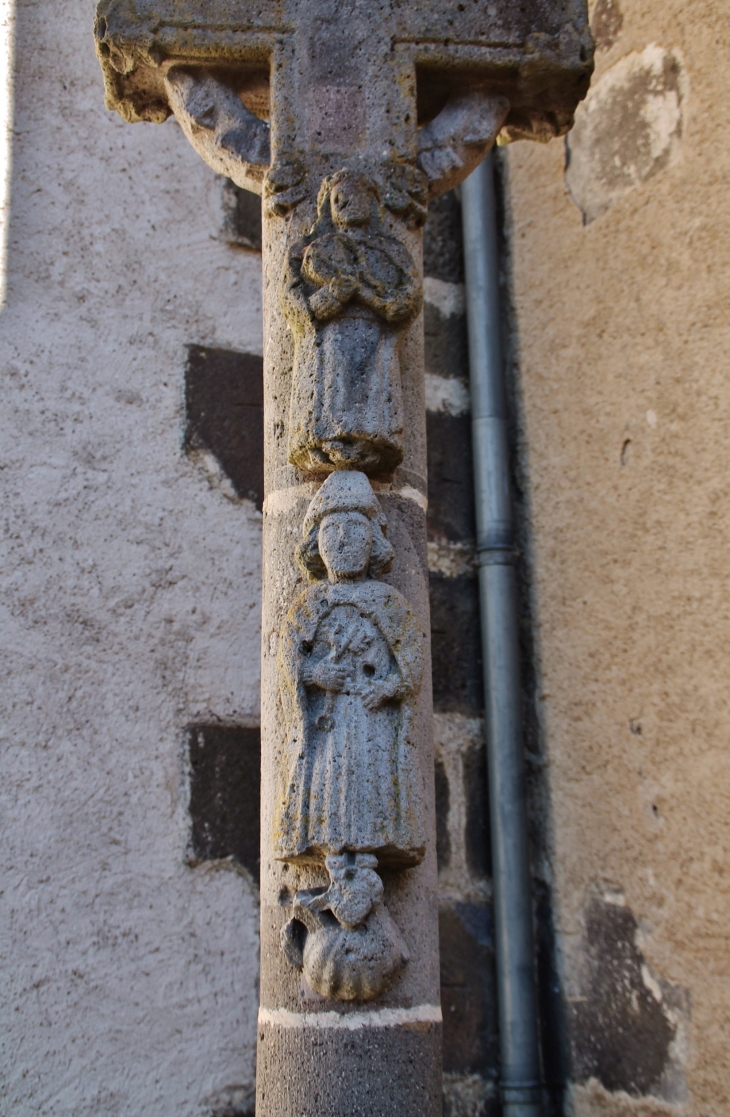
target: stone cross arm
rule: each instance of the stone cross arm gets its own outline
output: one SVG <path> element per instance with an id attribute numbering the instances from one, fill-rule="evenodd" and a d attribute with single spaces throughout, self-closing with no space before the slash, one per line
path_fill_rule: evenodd
<path id="1" fill-rule="evenodd" d="M 173 111 L 193 145 L 212 167 L 258 193 L 270 163 L 314 152 L 346 159 L 355 153 L 418 165 L 427 177 L 430 197 L 444 192 L 466 176 L 487 151 L 499 130 L 503 139 L 527 138 L 546 140 L 569 130 L 577 102 L 585 95 L 592 70 L 592 43 L 582 0 L 525 0 L 520 4 L 503 0 L 320 0 L 100 0 L 96 23 L 96 43 L 105 78 L 107 104 L 129 121 L 163 121 Z"/>

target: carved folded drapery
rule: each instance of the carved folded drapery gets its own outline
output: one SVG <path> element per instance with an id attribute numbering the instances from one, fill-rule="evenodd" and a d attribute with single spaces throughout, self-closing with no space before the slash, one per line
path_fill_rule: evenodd
<path id="1" fill-rule="evenodd" d="M 283 308 L 295 339 L 289 426 L 289 460 L 304 470 L 326 471 L 345 466 L 390 473 L 402 460 L 403 421 L 398 349 L 404 329 L 419 313 L 422 297 L 420 277 L 410 253 L 398 239 L 385 233 L 380 214 L 380 194 L 377 182 L 364 175 L 344 170 L 324 180 L 318 197 L 318 218 L 311 232 L 289 248 L 282 290 Z"/>

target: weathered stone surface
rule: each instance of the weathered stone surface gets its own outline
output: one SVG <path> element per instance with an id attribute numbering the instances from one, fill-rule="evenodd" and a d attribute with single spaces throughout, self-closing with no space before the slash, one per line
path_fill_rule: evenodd
<path id="1" fill-rule="evenodd" d="M 433 676 L 434 708 L 441 711 L 453 711 L 470 715 L 479 715 L 483 708 L 483 686 L 482 682 L 478 584 L 472 575 L 451 577 L 432 572 L 430 576 L 430 603 L 434 669 Z"/>
<path id="2" fill-rule="evenodd" d="M 448 1072 L 444 1073 L 443 1096 L 443 1117 L 497 1117 L 501 1110 L 501 1103 L 496 1079 L 487 1080 L 480 1074 L 466 1074 Z"/>
<path id="3" fill-rule="evenodd" d="M 187 725 L 255 724 L 259 706 L 260 513 L 211 489 L 183 452 L 186 345 L 262 353 L 260 260 L 220 243 L 217 183 L 175 125 L 130 128 L 105 110 L 90 28 L 92 5 L 35 0 L 2 7 L 2 152 L 11 129 L 12 163 L 5 163 L 0 347 L 3 534 L 2 738 L 0 788 L 3 850 L 0 954 L 3 988 L 0 1112 L 22 1115 L 206 1117 L 233 1083 L 249 1094 L 254 1083 L 259 913 L 257 889 L 248 876 L 207 862 L 193 868 L 186 861 L 190 824 L 183 772 Z"/>
<path id="4" fill-rule="evenodd" d="M 498 1061 L 498 1044 L 495 1015 L 493 1008 L 496 995 L 494 949 L 491 913 L 487 905 L 458 902 L 440 905 L 439 926 L 441 958 L 441 991 L 444 1020 L 444 1071 L 463 1074 L 483 1072 L 487 1068 L 495 1068 Z"/>
<path id="5" fill-rule="evenodd" d="M 378 28 L 370 46 L 385 33 L 389 48 L 377 56 L 381 70 L 393 44 L 396 54 L 410 54 L 421 70 L 426 87 L 421 96 L 425 111 L 442 105 L 455 90 L 460 94 L 487 78 L 497 83 L 511 105 L 505 128 L 512 135 L 546 138 L 568 130 L 577 101 L 585 95 L 592 65 L 592 42 L 587 26 L 585 6 L 578 0 L 563 4 L 539 0 L 516 7 L 490 4 L 483 0 L 455 12 L 450 5 L 422 7 L 390 0 L 385 11 L 378 9 Z M 338 39 L 334 11 L 327 3 L 289 3 L 243 4 L 238 0 L 192 0 L 184 6 L 173 0 L 105 0 L 99 5 L 96 28 L 97 50 L 104 71 L 108 106 L 117 109 L 127 120 L 163 120 L 172 109 L 167 74 L 178 65 L 214 65 L 223 70 L 229 86 L 241 94 L 239 106 L 248 100 L 253 110 L 261 112 L 260 88 L 265 83 L 268 58 L 283 47 L 289 52 L 303 16 L 310 21 L 309 36 L 320 40 L 329 59 L 323 74 L 352 74 L 364 41 L 357 35 L 363 9 L 355 3 L 348 7 L 349 36 Z M 243 116 L 229 126 L 230 143 L 252 152 L 250 123 Z M 319 108 L 312 113 L 329 111 L 324 102 L 324 89 L 343 90 L 349 87 L 323 81 Z M 350 147 L 366 120 L 348 122 Z M 198 131 L 215 133 L 215 125 L 201 115 Z M 336 92 L 338 111 L 346 110 L 347 102 Z M 454 184 L 446 176 L 443 191 Z"/>
<path id="6" fill-rule="evenodd" d="M 652 44 L 642 52 L 630 54 L 617 63 L 594 84 L 586 101 L 577 114 L 575 127 L 566 141 L 567 152 L 566 184 L 575 203 L 581 210 L 587 224 L 598 218 L 626 193 L 662 171 L 676 155 L 682 135 L 682 111 L 686 89 L 680 60 L 674 52 Z"/>
<path id="7" fill-rule="evenodd" d="M 382 902 L 383 885 L 375 869 L 410 868 L 423 860 L 424 846 L 421 797 L 415 740 L 411 736 L 414 702 L 420 689 L 426 637 L 400 592 L 377 581 L 392 566 L 393 550 L 384 535 L 388 522 L 364 473 L 342 471 L 331 474 L 311 501 L 302 526 L 303 541 L 296 556 L 313 585 L 299 597 L 286 617 L 278 645 L 281 697 L 287 731 L 274 824 L 274 855 L 284 862 L 324 865 L 331 881 L 327 889 L 297 891 L 283 939 L 287 956 L 315 991 L 334 999 L 370 1000 L 386 989 L 409 958 L 408 951 Z"/>
<path id="8" fill-rule="evenodd" d="M 616 41 L 623 25 L 623 15 L 617 0 L 597 0 L 591 16 L 591 29 L 597 50 L 601 51 L 610 49 Z"/>
<path id="9" fill-rule="evenodd" d="M 481 739 L 477 739 L 463 757 L 463 792 L 466 809 L 464 840 L 467 864 L 472 875 L 476 878 L 490 878 L 492 874 L 490 828 L 489 819 L 486 750 L 486 743 Z"/>
<path id="10" fill-rule="evenodd" d="M 426 373 L 428 378 L 436 378 L 440 381 L 458 379 L 462 388 L 449 407 L 442 409 L 458 414 L 463 412 L 465 403 L 468 399 L 468 382 L 464 375 L 468 370 L 468 358 L 465 316 L 463 312 L 463 299 L 456 307 L 439 305 L 434 298 L 440 294 L 434 282 L 426 280 L 426 300 L 424 308 L 424 325 L 426 344 Z M 440 385 L 445 401 L 448 397 L 450 385 Z M 429 389 L 431 385 L 427 379 L 427 408 L 432 411 Z M 455 284 L 443 284 L 447 288 L 455 288 Z M 434 437 L 439 437 L 435 431 Z"/>
<path id="11" fill-rule="evenodd" d="M 245 188 L 239 187 L 231 180 L 225 177 L 220 180 L 223 215 L 221 238 L 231 244 L 258 251 L 262 249 L 262 223 L 261 200 L 259 196 Z"/>
<path id="12" fill-rule="evenodd" d="M 471 420 L 468 414 L 452 415 L 443 410 L 427 414 L 427 423 L 429 452 L 428 465 L 429 497 L 428 521 L 430 536 L 434 539 L 458 543 L 471 542 L 475 536 L 475 528 L 472 479 Z"/>
<path id="13" fill-rule="evenodd" d="M 274 1018 L 260 1033 L 257 1066 L 258 1083 L 257 1112 L 275 1113 L 277 1117 L 300 1117 L 301 1113 L 316 1112 L 317 1117 L 372 1117 L 423 1117 L 424 1113 L 441 1113 L 441 1028 L 426 1020 L 414 1021 L 408 1026 L 397 1025 L 398 1014 L 394 1011 L 390 1023 L 379 1023 L 376 1016 L 369 1024 L 352 1017 L 352 1028 L 337 1028 L 320 1019 L 320 1027 L 287 1027 L 282 1017 Z M 338 1074 L 331 1074 L 333 1066 L 338 1068 Z M 312 1073 L 302 1074 L 303 1066 Z"/>
<path id="14" fill-rule="evenodd" d="M 435 762 L 435 789 L 437 866 L 439 870 L 448 867 L 451 856 L 451 844 L 448 824 L 450 800 L 450 791 L 448 777 L 443 761 L 437 756 Z"/>
<path id="15" fill-rule="evenodd" d="M 424 276 L 434 278 L 447 283 L 464 284 L 464 264 L 463 260 L 461 207 L 456 191 L 452 190 L 429 203 L 428 217 L 424 227 L 423 252 Z"/>
<path id="16" fill-rule="evenodd" d="M 279 643 L 280 688 L 287 735 L 282 791 L 277 796 L 274 847 L 277 858 L 289 861 L 316 861 L 341 852 L 376 854 L 380 866 L 411 867 L 423 858 L 424 843 L 419 784 L 412 740 L 413 703 L 420 689 L 426 638 L 407 602 L 396 589 L 373 579 L 391 567 L 394 554 L 384 535 L 385 518 L 364 473 L 344 471 L 332 474 L 313 499 L 305 517 L 299 559 L 310 578 L 323 580 L 300 595 L 287 616 Z"/>
<path id="17" fill-rule="evenodd" d="M 406 246 L 384 229 L 378 182 L 355 172 L 343 170 L 323 180 L 317 199 L 318 219 L 311 231 L 289 248 L 282 286 L 283 309 L 295 339 L 289 423 L 289 461 L 306 471 L 322 472 L 345 467 L 390 474 L 403 459 L 403 417 L 400 366 L 400 348 L 404 330 L 421 310 L 421 283 L 418 269 Z"/>

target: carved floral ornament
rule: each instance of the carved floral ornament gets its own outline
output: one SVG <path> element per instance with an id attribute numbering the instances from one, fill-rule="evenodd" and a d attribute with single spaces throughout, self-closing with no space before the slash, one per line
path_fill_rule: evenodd
<path id="1" fill-rule="evenodd" d="M 384 990 L 407 961 L 408 953 L 383 901 L 383 884 L 377 869 L 406 869 L 419 863 L 425 855 L 417 747 L 411 735 L 412 707 L 421 685 L 426 637 L 406 600 L 396 589 L 377 580 L 390 566 L 394 554 L 385 534 L 388 525 L 366 475 L 357 471 L 338 471 L 329 476 L 309 505 L 297 558 L 313 584 L 298 598 L 286 618 L 278 655 L 281 699 L 287 731 L 286 762 L 275 825 L 274 854 L 285 862 L 322 865 L 329 875 L 330 887 L 298 892 L 282 939 L 288 959 L 303 970 L 309 984 L 322 995 L 343 999 L 369 999 Z"/>

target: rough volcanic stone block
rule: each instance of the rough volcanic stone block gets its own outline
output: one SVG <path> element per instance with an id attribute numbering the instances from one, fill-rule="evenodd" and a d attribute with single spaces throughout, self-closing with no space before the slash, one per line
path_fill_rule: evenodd
<path id="1" fill-rule="evenodd" d="M 463 791 L 466 807 L 465 842 L 467 863 L 470 871 L 474 876 L 483 878 L 491 876 L 491 851 L 489 821 L 487 775 L 486 747 L 482 740 L 469 749 L 464 757 L 463 768 L 464 787 Z"/>
<path id="2" fill-rule="evenodd" d="M 257 882 L 260 870 L 260 767 L 261 759 L 260 730 L 256 728 L 214 725 L 196 725 L 188 729 L 188 750 L 190 789 L 189 811 L 192 822 L 189 859 L 194 863 L 205 861 L 232 859 L 246 869 Z"/>
<path id="3" fill-rule="evenodd" d="M 452 578 L 432 572 L 429 577 L 432 640 L 434 709 L 443 712 L 456 712 L 477 716 L 483 711 L 483 692 L 478 587 L 477 579 L 467 576 Z"/>
<path id="4" fill-rule="evenodd" d="M 210 453 L 230 482 L 237 498 L 251 500 L 260 511 L 263 500 L 264 431 L 263 426 L 263 360 L 259 355 L 191 345 L 188 349 L 185 383 L 186 422 L 185 449 L 192 457 L 203 452 Z"/>
<path id="5" fill-rule="evenodd" d="M 433 278 L 452 283 L 464 283 L 464 271 L 461 220 L 461 208 L 456 191 L 452 190 L 431 202 L 424 230 L 423 252 L 424 256 L 424 275 Z"/>
<path id="6" fill-rule="evenodd" d="M 655 1094 L 671 1065 L 671 1045 L 676 1033 L 677 1017 L 672 1009 L 670 993 L 676 997 L 678 991 L 670 986 L 663 990 L 652 974 L 637 942 L 638 924 L 633 912 L 624 902 L 611 902 L 595 897 L 589 903 L 585 918 L 586 979 L 583 997 L 570 1004 L 576 1080 L 597 1078 L 609 1092 L 623 1091 L 631 1095 Z"/>
<path id="7" fill-rule="evenodd" d="M 448 823 L 448 819 L 450 800 L 450 788 L 445 766 L 441 760 L 437 759 L 435 763 L 435 791 L 436 813 L 436 827 L 437 866 L 439 870 L 449 865 L 451 854 L 451 847 Z"/>
<path id="8" fill-rule="evenodd" d="M 466 327 L 466 319 L 464 314 L 442 314 L 438 308 L 426 301 L 424 309 L 425 357 L 426 372 L 446 378 L 468 378 L 468 345 Z"/>
<path id="9" fill-rule="evenodd" d="M 442 904 L 439 917 L 441 980 L 441 991 L 444 1025 L 443 1067 L 445 1072 L 476 1073 L 497 1077 L 498 1050 L 493 929 L 490 909 L 486 905 L 470 903 Z"/>
<path id="10" fill-rule="evenodd" d="M 238 186 L 229 179 L 223 179 L 222 186 L 223 221 L 223 239 L 232 244 L 258 251 L 262 250 L 262 217 L 260 196 Z"/>
<path id="11" fill-rule="evenodd" d="M 445 412 L 427 412 L 428 463 L 428 488 L 429 504 L 427 521 L 429 537 L 454 542 L 469 542 L 474 539 L 475 531 L 471 439 L 471 421 L 469 415 L 451 415 Z"/>

